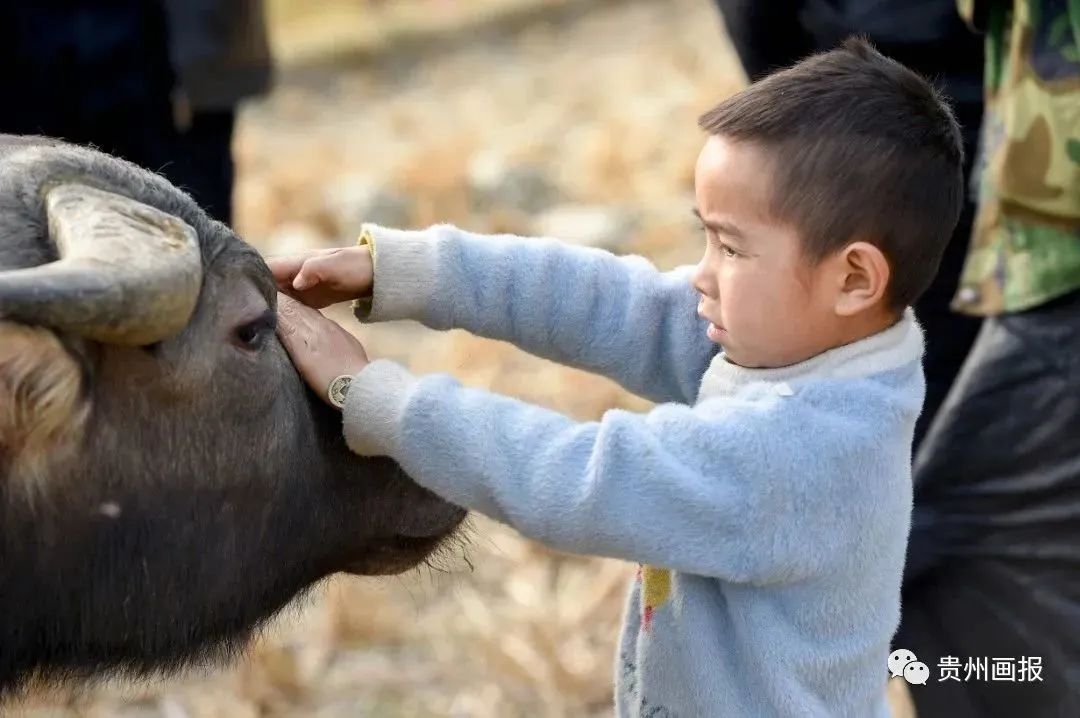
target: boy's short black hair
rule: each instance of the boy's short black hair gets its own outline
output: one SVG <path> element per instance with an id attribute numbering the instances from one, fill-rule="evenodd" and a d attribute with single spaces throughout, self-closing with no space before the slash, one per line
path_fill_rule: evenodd
<path id="1" fill-rule="evenodd" d="M 911 70 L 879 53 L 867 41 L 854 37 L 835 50 L 813 55 L 793 66 L 765 77 L 703 114 L 698 123 L 708 134 L 758 144 L 769 154 L 774 167 L 772 211 L 778 219 L 794 226 L 801 236 L 807 257 L 816 262 L 860 238 L 879 246 L 890 263 L 891 279 L 888 294 L 889 307 L 897 311 L 912 304 L 930 285 L 963 206 L 963 150 L 960 129 L 947 102 L 935 88 Z"/>

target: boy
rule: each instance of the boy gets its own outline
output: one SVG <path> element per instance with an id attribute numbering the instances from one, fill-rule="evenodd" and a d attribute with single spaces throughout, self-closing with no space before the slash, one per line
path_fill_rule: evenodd
<path id="1" fill-rule="evenodd" d="M 853 41 L 753 84 L 700 118 L 709 136 L 695 166 L 696 206 L 707 239 L 703 258 L 692 271 L 659 272 L 645 260 L 539 239 L 481 237 L 445 225 L 418 232 L 365 227 L 360 247 L 272 260 L 271 267 L 282 290 L 314 308 L 355 297 L 360 320 L 416 319 L 435 329 L 460 328 L 513 343 L 535 354 L 612 377 L 660 404 L 645 415 L 612 409 L 600 421 L 577 423 L 553 411 L 463 386 L 445 374 L 419 378 L 386 359 L 370 362 L 355 339 L 314 310 L 282 297 L 281 338 L 307 382 L 324 397 L 338 376 L 353 377 L 343 403 L 345 437 L 356 454 L 392 456 L 421 485 L 558 549 L 635 561 L 643 566 L 631 590 L 615 672 L 618 716 L 885 716 L 888 647 L 899 618 L 899 590 L 911 509 L 910 456 L 914 425 L 923 401 L 922 336 L 909 307 L 930 282 L 957 218 L 962 197 L 960 132 L 950 111 L 930 85 L 862 42 Z"/>

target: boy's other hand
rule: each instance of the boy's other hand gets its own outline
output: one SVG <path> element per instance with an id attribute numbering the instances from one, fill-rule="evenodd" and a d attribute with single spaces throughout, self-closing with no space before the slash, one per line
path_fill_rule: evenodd
<path id="1" fill-rule="evenodd" d="M 373 281 L 373 265 L 370 250 L 365 246 L 310 250 L 299 254 L 266 258 L 280 291 L 313 308 L 322 308 L 338 303 L 353 300 L 370 294 Z"/>
<path id="2" fill-rule="evenodd" d="M 357 339 L 341 326 L 318 311 L 286 296 L 278 295 L 278 319 L 277 334 L 297 369 L 306 382 L 323 400 L 328 402 L 328 388 L 335 377 L 342 375 L 354 376 L 366 367 L 369 361 L 365 349 Z"/>

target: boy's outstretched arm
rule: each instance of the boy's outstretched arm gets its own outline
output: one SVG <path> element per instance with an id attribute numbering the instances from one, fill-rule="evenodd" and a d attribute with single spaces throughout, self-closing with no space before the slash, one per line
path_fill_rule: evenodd
<path id="1" fill-rule="evenodd" d="M 582 554 L 606 556 L 740 582 L 787 581 L 818 574 L 860 538 L 840 531 L 837 506 L 853 506 L 849 497 L 866 490 L 830 467 L 810 467 L 815 454 L 824 461 L 838 450 L 789 439 L 791 426 L 781 423 L 779 403 L 798 400 L 786 397 L 752 404 L 736 401 L 712 402 L 696 407 L 666 403 L 643 415 L 612 409 L 599 422 L 576 422 L 556 412 L 482 390 L 465 387 L 446 374 L 417 377 L 393 361 L 376 360 L 355 376 L 344 409 L 344 431 L 349 446 L 359 455 L 387 455 L 395 459 L 414 480 L 452 502 L 487 515 L 557 549 Z M 813 410 L 800 419 L 816 420 Z"/>
<path id="2" fill-rule="evenodd" d="M 476 235 L 444 224 L 422 231 L 402 231 L 366 225 L 365 236 L 373 246 L 375 271 L 372 298 L 359 302 L 355 311 L 359 320 L 369 322 L 411 318 L 435 329 L 460 328 L 481 336 L 508 341 L 533 354 L 610 377 L 632 391 L 655 401 L 693 402 L 706 367 L 719 348 L 704 335 L 708 323 L 696 314 L 697 296 L 689 281 L 688 268 L 662 273 L 641 256 L 620 257 L 599 249 L 574 246 L 547 238 Z"/>

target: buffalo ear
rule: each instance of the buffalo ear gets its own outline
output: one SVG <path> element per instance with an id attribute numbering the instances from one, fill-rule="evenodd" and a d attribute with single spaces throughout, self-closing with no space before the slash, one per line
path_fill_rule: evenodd
<path id="1" fill-rule="evenodd" d="M 48 465 L 72 452 L 81 436 L 89 410 L 82 388 L 82 373 L 78 364 L 53 332 L 46 329 L 0 320 L 0 476 L 7 481 L 21 481 L 27 489 L 43 481 Z"/>

